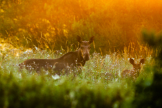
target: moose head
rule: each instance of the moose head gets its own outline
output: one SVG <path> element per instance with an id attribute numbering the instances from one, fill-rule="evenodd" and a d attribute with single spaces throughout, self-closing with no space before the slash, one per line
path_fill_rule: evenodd
<path id="1" fill-rule="evenodd" d="M 78 35 L 77 39 L 80 45 L 78 46 L 80 46 L 79 50 L 81 51 L 81 54 L 84 60 L 87 61 L 88 61 L 90 57 L 89 58 L 90 54 L 89 55 L 90 52 L 90 47 L 91 49 L 90 45 L 93 41 L 94 40 L 94 36 L 93 36 L 88 40 L 90 41 L 82 41 L 81 37 L 79 36 Z"/>

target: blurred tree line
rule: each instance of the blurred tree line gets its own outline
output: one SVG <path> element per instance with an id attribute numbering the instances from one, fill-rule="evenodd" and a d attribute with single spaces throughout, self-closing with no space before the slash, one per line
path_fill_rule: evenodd
<path id="1" fill-rule="evenodd" d="M 76 36 L 78 35 L 88 40 L 90 36 L 95 36 L 95 41 L 94 46 L 96 51 L 102 50 L 105 54 L 109 51 L 122 50 L 126 47 L 133 43 L 137 46 L 140 39 L 140 33 L 142 28 L 153 29 L 159 32 L 162 27 L 161 23 L 162 23 L 161 15 L 160 13 L 162 2 L 155 2 L 148 0 L 142 2 L 142 4 L 140 0 L 128 1 L 130 0 L 108 0 L 110 1 L 104 0 L 67 0 L 0 0 L 0 38 L 13 45 L 16 47 L 21 47 L 30 48 L 37 47 L 43 49 L 58 50 L 62 49 L 66 50 L 71 49 L 73 50 L 77 48 Z"/>

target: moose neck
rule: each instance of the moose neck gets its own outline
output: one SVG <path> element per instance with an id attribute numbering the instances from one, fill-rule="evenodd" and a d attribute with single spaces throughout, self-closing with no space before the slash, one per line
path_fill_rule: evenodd
<path id="1" fill-rule="evenodd" d="M 86 60 L 84 60 L 82 53 L 80 48 L 76 51 L 77 53 L 77 64 L 79 64 L 83 66 L 85 65 Z"/>

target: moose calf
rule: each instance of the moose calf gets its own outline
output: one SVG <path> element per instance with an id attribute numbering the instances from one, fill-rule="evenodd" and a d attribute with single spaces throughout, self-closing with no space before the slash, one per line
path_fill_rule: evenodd
<path id="1" fill-rule="evenodd" d="M 130 77 L 134 79 L 139 76 L 140 71 L 141 67 L 141 64 L 144 64 L 145 60 L 146 59 L 141 59 L 139 63 L 137 65 L 131 57 L 129 61 L 133 66 L 133 69 L 131 70 L 125 70 L 121 73 L 121 77 L 124 78 Z"/>

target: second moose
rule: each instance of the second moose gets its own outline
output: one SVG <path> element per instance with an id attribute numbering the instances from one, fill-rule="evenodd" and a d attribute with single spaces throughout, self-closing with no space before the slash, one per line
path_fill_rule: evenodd
<path id="1" fill-rule="evenodd" d="M 131 70 L 124 70 L 121 74 L 122 79 L 123 78 L 127 78 L 130 77 L 134 79 L 136 79 L 137 76 L 138 78 L 140 71 L 141 67 L 142 66 L 140 65 L 145 63 L 145 59 L 141 59 L 139 63 L 136 64 L 132 58 L 130 58 L 129 61 L 133 66 L 133 69 Z"/>

